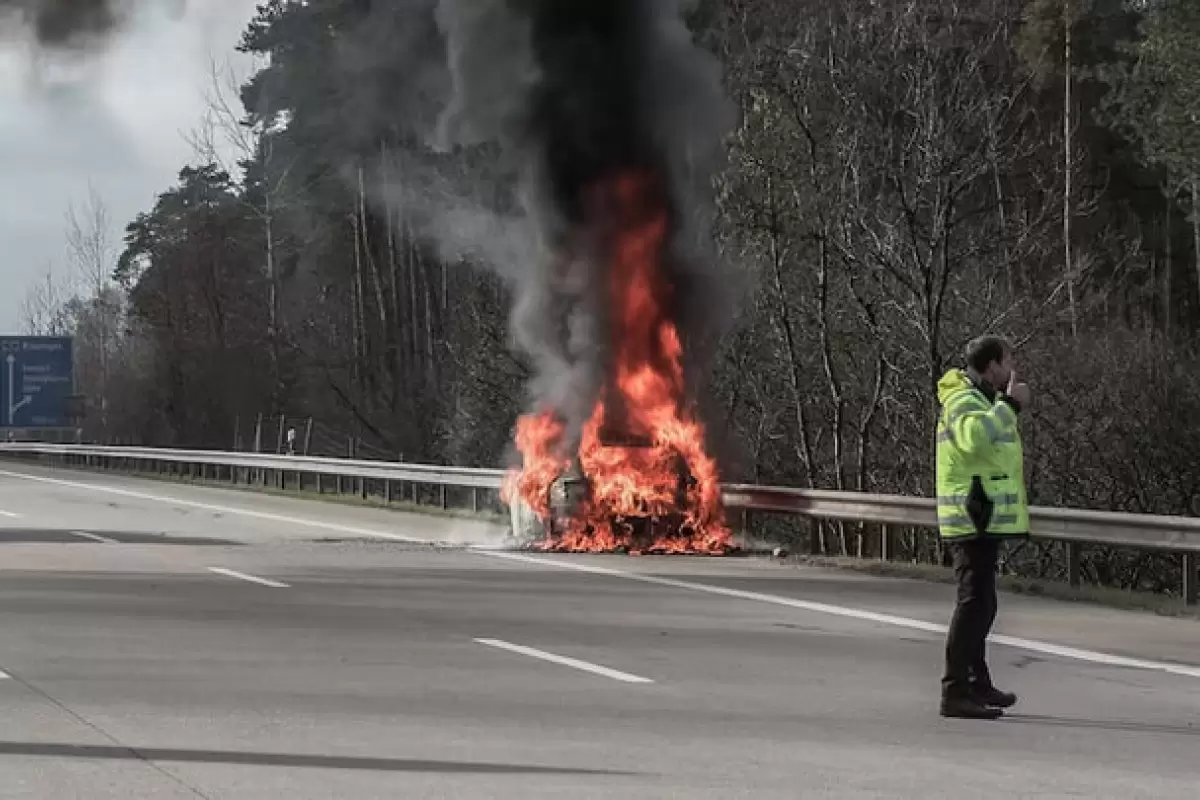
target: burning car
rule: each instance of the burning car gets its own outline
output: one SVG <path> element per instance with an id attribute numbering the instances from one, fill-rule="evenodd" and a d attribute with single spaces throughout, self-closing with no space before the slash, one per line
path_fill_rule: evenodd
<path id="1" fill-rule="evenodd" d="M 611 226 L 598 226 L 607 233 L 607 244 L 593 257 L 606 258 L 609 370 L 575 452 L 563 452 L 565 424 L 550 410 L 523 417 L 518 423 L 516 443 L 524 464 L 506 482 L 505 497 L 511 503 L 519 501 L 541 521 L 545 536 L 536 546 L 547 550 L 689 553 L 722 554 L 730 549 L 730 533 L 724 522 L 716 463 L 706 452 L 702 425 L 687 409 L 680 335 L 671 316 L 671 285 L 667 268 L 668 215 L 663 196 L 650 180 L 628 175 L 607 185 Z"/>
<path id="2" fill-rule="evenodd" d="M 442 127 L 468 144 L 495 138 L 521 168 L 520 214 L 505 215 L 537 253 L 500 251 L 515 296 L 511 324 L 514 343 L 533 369 L 533 407 L 516 425 L 515 446 L 520 462 L 508 475 L 503 492 L 518 532 L 532 529 L 536 547 L 552 550 L 725 554 L 730 549 L 715 461 L 706 450 L 705 434 L 688 392 L 683 349 L 709 336 L 731 306 L 721 295 L 714 260 L 706 256 L 712 168 L 723 155 L 722 139 L 735 115 L 722 90 L 720 64 L 688 31 L 681 0 L 444 0 L 438 11 L 448 36 L 456 98 Z"/>

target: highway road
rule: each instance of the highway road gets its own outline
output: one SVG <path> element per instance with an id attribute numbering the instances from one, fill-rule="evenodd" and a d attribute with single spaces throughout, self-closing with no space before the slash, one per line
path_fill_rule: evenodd
<path id="1" fill-rule="evenodd" d="M 0 464 L 0 798 L 289 798 L 898 798 L 1193 798 L 1200 783 L 1200 623 L 1019 597 L 1004 597 L 992 657 L 998 680 L 1021 695 L 1020 705 L 998 722 L 945 721 L 936 714 L 943 639 L 953 588 L 745 560 L 539 556 L 493 549 L 501 534 L 481 523 L 101 475 Z"/>

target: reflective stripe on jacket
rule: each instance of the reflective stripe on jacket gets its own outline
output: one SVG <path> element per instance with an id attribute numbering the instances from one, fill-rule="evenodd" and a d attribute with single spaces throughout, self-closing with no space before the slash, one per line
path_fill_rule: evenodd
<path id="1" fill-rule="evenodd" d="M 1006 401 L 989 399 L 964 370 L 951 370 L 938 383 L 938 399 L 942 409 L 937 428 L 936 455 L 936 473 L 939 532 L 944 539 L 964 539 L 984 534 L 1000 536 L 1025 535 L 1030 529 L 1023 470 L 1023 449 L 1016 410 Z"/>

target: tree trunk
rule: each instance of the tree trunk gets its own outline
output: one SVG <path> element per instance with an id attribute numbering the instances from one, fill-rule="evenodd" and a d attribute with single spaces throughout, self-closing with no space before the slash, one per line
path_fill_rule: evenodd
<path id="1" fill-rule="evenodd" d="M 269 352 L 272 386 L 272 400 L 274 404 L 282 403 L 281 379 L 279 365 L 280 346 L 279 335 L 279 314 L 278 281 L 273 220 L 272 192 L 268 187 L 264 197 L 264 226 L 266 250 L 266 262 L 269 290 L 269 324 L 268 328 Z"/>
<path id="2" fill-rule="evenodd" d="M 1193 255 L 1197 281 L 1197 288 L 1200 293 L 1200 175 L 1193 175 L 1191 181 L 1191 215 L 1193 235 Z"/>
<path id="3" fill-rule="evenodd" d="M 771 234 L 771 253 L 772 273 L 777 311 L 772 314 L 779 335 L 783 342 L 788 360 L 788 384 L 798 428 L 798 444 L 797 453 L 805 470 L 805 480 L 810 488 L 815 487 L 815 480 L 812 449 L 804 406 L 803 378 L 801 372 L 799 349 L 795 339 L 786 296 L 782 282 L 781 269 L 782 256 L 778 242 L 778 231 Z"/>
<path id="4" fill-rule="evenodd" d="M 1072 146 L 1073 140 L 1072 123 L 1073 55 L 1073 0 L 1065 0 L 1064 7 L 1064 95 L 1063 118 L 1064 142 L 1064 170 L 1065 176 L 1063 222 L 1064 267 L 1072 336 L 1078 336 L 1078 326 L 1074 264 L 1072 249 L 1073 181 Z"/>
<path id="5" fill-rule="evenodd" d="M 376 307 L 374 316 L 379 326 L 379 333 L 386 337 L 386 332 L 389 328 L 389 323 L 383 285 L 377 258 L 372 246 L 369 229 L 371 218 L 367 211 L 364 169 L 360 161 L 358 172 L 358 211 L 361 221 L 362 248 L 366 266 L 370 272 L 370 283 Z"/>
<path id="6" fill-rule="evenodd" d="M 1164 312 L 1164 334 L 1168 339 L 1171 334 L 1173 309 L 1172 296 L 1173 258 L 1173 234 L 1172 219 L 1173 201 L 1169 193 L 1166 197 L 1165 232 L 1165 254 L 1163 300 Z"/>
<path id="7" fill-rule="evenodd" d="M 845 489 L 845 477 L 843 448 L 845 408 L 846 404 L 841 384 L 835 369 L 829 326 L 829 263 L 828 230 L 822 232 L 819 245 L 818 289 L 818 326 L 823 366 L 833 407 L 832 431 L 833 463 L 835 478 L 835 488 L 840 491 Z M 842 557 L 848 554 L 845 522 L 837 521 L 834 525 Z"/>
<path id="8" fill-rule="evenodd" d="M 1011 302 L 1016 295 L 1017 289 L 1017 282 L 1014 275 L 1014 267 L 1011 256 L 1008 239 L 1008 228 L 1005 207 L 1005 195 L 1000 171 L 998 150 L 996 140 L 996 127 L 998 123 L 993 120 L 989 126 L 989 151 L 994 188 L 996 193 L 996 205 L 1008 295 L 1007 301 Z"/>
<path id="9" fill-rule="evenodd" d="M 398 413 L 400 406 L 400 392 L 398 387 L 404 385 L 402 352 L 403 346 L 400 293 L 401 289 L 401 274 L 397 250 L 397 222 L 398 210 L 394 210 L 389 192 L 384 197 L 386 224 L 388 277 L 388 306 L 391 322 L 386 333 L 386 339 L 388 343 L 388 354 L 387 361 L 394 389 L 391 399 L 391 412 Z M 386 142 L 381 142 L 381 161 L 385 186 L 392 186 L 391 157 Z"/>
<path id="10" fill-rule="evenodd" d="M 361 228 L 364 222 L 359 214 L 354 213 L 354 275 L 351 287 L 352 302 L 351 307 L 353 344 L 352 385 L 356 393 L 362 389 L 363 361 L 366 355 L 365 316 L 365 306 L 362 255 L 362 237 Z"/>

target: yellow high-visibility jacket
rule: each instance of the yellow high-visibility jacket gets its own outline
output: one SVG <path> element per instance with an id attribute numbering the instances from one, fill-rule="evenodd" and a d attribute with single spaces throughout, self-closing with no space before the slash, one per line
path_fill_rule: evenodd
<path id="1" fill-rule="evenodd" d="M 1005 398 L 992 399 L 964 370 L 955 369 L 946 373 L 938 383 L 938 400 L 941 407 L 936 443 L 936 478 L 939 532 L 944 540 L 962 540 L 983 535 L 1005 537 L 1026 535 L 1029 531 L 1029 516 L 1023 469 L 1023 447 L 1019 429 L 1017 409 Z"/>

